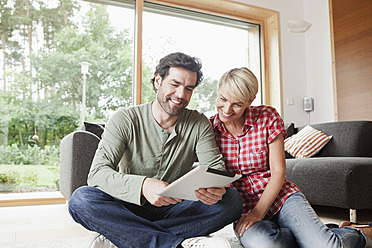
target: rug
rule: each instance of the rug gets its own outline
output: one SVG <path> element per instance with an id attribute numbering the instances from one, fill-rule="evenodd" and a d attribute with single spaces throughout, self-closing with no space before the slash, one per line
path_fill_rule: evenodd
<path id="1" fill-rule="evenodd" d="M 40 240 L 34 241 L 15 242 L 9 243 L 0 243 L 0 248 L 86 248 L 90 236 L 84 236 L 82 237 L 67 238 L 61 239 Z"/>
<path id="2" fill-rule="evenodd" d="M 59 239 L 40 240 L 34 241 L 15 242 L 9 243 L 0 243 L 0 248 L 86 248 L 89 240 L 91 236 L 81 236 L 83 237 L 78 237 Z M 238 240 L 235 236 L 232 229 L 232 225 L 229 225 L 224 228 L 210 235 L 214 236 L 215 235 L 225 237 L 230 243 L 232 248 L 243 248 Z"/>
<path id="3" fill-rule="evenodd" d="M 243 247 L 240 243 L 240 242 L 235 235 L 233 229 L 232 224 L 230 224 L 222 229 L 210 235 L 215 236 L 213 235 L 221 236 L 227 239 L 229 242 L 232 248 L 243 248 Z"/>

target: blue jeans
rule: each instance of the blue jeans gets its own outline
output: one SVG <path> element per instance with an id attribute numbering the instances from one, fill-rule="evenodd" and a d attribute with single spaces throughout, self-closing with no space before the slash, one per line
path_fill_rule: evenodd
<path id="1" fill-rule="evenodd" d="M 280 211 L 270 220 L 266 219 L 256 223 L 249 229 L 244 234 L 240 239 L 242 245 L 246 248 L 254 247 L 287 248 L 295 248 L 299 247 L 304 248 L 362 248 L 366 247 L 366 242 L 369 238 L 364 235 L 360 230 L 351 227 L 328 229 L 321 221 L 304 196 L 301 192 L 297 192 L 289 197 L 285 202 Z"/>
<path id="2" fill-rule="evenodd" d="M 202 236 L 207 235 L 220 229 L 238 219 L 242 212 L 242 201 L 240 195 L 235 189 L 227 188 L 227 191 L 222 200 L 215 204 L 211 205 L 206 205 L 199 201 L 183 201 L 177 204 L 163 207 L 156 207 L 148 203 L 141 206 L 119 200 L 96 188 L 88 186 L 84 186 L 76 190 L 71 197 L 69 204 L 69 212 L 73 219 L 89 230 L 97 232 L 101 234 L 107 238 L 119 248 L 163 248 L 177 247 L 184 239 L 197 236 Z"/>

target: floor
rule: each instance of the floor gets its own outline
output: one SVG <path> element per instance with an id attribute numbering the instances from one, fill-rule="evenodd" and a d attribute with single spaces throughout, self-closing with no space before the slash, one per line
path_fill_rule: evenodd
<path id="1" fill-rule="evenodd" d="M 68 213 L 66 204 L 55 204 L 51 205 L 18 206 L 14 207 L 0 207 L 0 245 L 6 243 L 13 242 L 42 240 L 49 239 L 54 239 L 69 238 L 87 236 L 91 236 L 91 232 L 86 230 L 72 220 Z M 331 222 L 336 223 L 348 219 L 348 210 L 344 209 L 331 208 L 327 207 L 314 207 L 316 211 L 321 218 L 323 222 L 327 223 Z M 358 211 L 358 220 L 365 222 L 372 222 L 372 209 L 370 210 L 362 210 Z"/>
<path id="2" fill-rule="evenodd" d="M 46 239 L 57 239 L 91 235 L 90 232 L 74 222 L 69 215 L 66 204 L 54 204 L 52 205 L 17 206 L 15 207 L 0 207 L 0 245 L 3 243 L 41 240 Z"/>

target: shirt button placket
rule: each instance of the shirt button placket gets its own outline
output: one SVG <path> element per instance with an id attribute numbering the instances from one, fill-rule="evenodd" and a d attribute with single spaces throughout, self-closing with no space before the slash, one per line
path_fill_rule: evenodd
<path id="1" fill-rule="evenodd" d="M 237 166 L 239 162 L 239 149 L 240 151 L 239 147 L 239 143 L 237 139 L 235 139 L 236 146 L 235 144 L 236 150 L 235 148 L 236 152 L 236 157 L 235 155 L 236 161 Z"/>
<path id="2" fill-rule="evenodd" d="M 236 146 L 236 166 L 238 169 L 241 174 L 239 163 L 239 157 L 240 149 L 239 140 L 237 139 L 235 140 Z"/>
<path id="3" fill-rule="evenodd" d="M 163 157 L 166 148 L 166 144 L 168 137 L 168 131 L 164 129 L 162 129 L 163 136 L 162 139 L 162 150 L 160 156 L 159 167 L 157 175 L 158 175 L 158 176 L 162 174 L 165 169 L 163 165 L 164 163 L 164 155 Z"/>

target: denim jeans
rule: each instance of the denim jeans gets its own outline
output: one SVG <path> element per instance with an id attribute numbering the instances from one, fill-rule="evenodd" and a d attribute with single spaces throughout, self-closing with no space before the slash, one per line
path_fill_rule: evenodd
<path id="1" fill-rule="evenodd" d="M 359 230 L 351 227 L 328 229 L 321 221 L 304 196 L 301 192 L 297 192 L 289 197 L 285 202 L 280 211 L 270 220 L 266 219 L 256 223 L 249 229 L 244 234 L 240 239 L 242 245 L 246 248 L 256 247 L 285 248 L 338 248 L 366 248 L 366 241 L 371 240 Z"/>
<path id="2" fill-rule="evenodd" d="M 88 186 L 83 186 L 75 191 L 72 196 L 69 203 L 69 212 L 73 219 L 89 230 L 97 232 L 101 234 L 107 238 L 119 248 L 163 248 L 177 247 L 184 239 L 197 236 L 202 236 L 207 235 L 220 229 L 238 219 L 242 212 L 242 201 L 240 195 L 235 189 L 227 188 L 227 191 L 222 200 L 215 204 L 211 205 L 206 205 L 199 201 L 189 201 L 185 200 L 177 204 L 161 207 L 157 207 L 147 203 L 142 206 L 129 203 L 116 199 L 96 188 Z"/>

